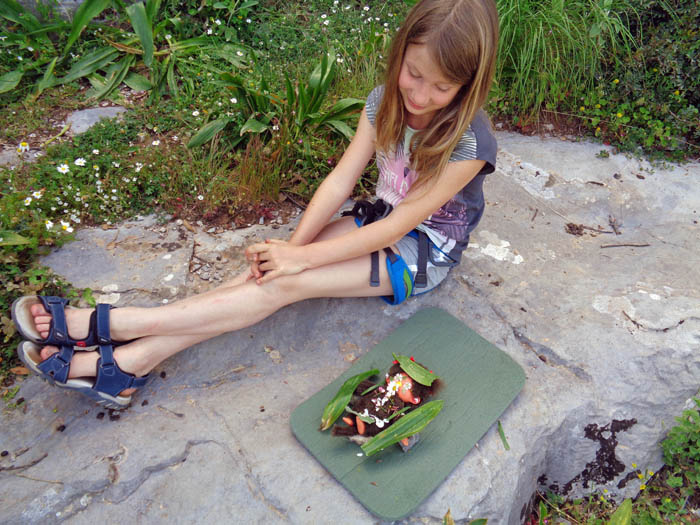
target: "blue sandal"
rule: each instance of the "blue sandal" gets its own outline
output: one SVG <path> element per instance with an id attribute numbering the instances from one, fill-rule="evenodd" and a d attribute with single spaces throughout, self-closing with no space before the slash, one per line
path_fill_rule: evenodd
<path id="1" fill-rule="evenodd" d="M 51 296 L 23 296 L 14 301 L 12 307 L 12 318 L 17 329 L 23 339 L 44 346 L 52 345 L 60 348 L 64 346 L 78 347 L 82 348 L 107 344 L 124 344 L 125 342 L 116 343 L 111 341 L 109 334 L 109 314 L 113 306 L 106 304 L 98 304 L 90 317 L 88 337 L 78 340 L 73 338 L 69 335 L 66 322 L 65 309 L 70 307 L 67 299 Z M 42 338 L 35 328 L 34 319 L 30 310 L 33 305 L 39 303 L 43 305 L 45 309 L 52 317 L 48 337 Z"/>
<path id="2" fill-rule="evenodd" d="M 151 376 L 136 377 L 120 369 L 114 360 L 112 345 L 99 345 L 100 357 L 97 363 L 96 378 L 85 378 L 67 379 L 74 350 L 72 346 L 62 346 L 59 351 L 48 358 L 42 361 L 40 356 L 41 346 L 29 341 L 22 341 L 18 347 L 18 355 L 21 361 L 41 378 L 54 386 L 80 392 L 108 408 L 119 410 L 129 407 L 132 396 L 124 396 L 119 393 L 126 389 L 143 387 Z"/>

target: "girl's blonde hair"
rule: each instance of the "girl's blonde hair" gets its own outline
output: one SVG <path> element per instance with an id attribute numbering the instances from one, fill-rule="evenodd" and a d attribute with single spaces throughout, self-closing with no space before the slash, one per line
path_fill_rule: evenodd
<path id="1" fill-rule="evenodd" d="M 386 153 L 393 151 L 402 140 L 406 125 L 404 105 L 399 90 L 399 76 L 406 48 L 410 44 L 425 44 L 445 78 L 461 86 L 451 103 L 437 112 L 427 129 L 417 131 L 411 142 L 410 151 L 411 166 L 420 175 L 413 187 L 422 186 L 443 172 L 455 147 L 478 111 L 485 102 L 490 88 L 495 67 L 498 42 L 498 16 L 494 0 L 423 0 L 412 9 L 393 40 L 388 60 L 384 94 L 376 117 L 377 149 Z"/>

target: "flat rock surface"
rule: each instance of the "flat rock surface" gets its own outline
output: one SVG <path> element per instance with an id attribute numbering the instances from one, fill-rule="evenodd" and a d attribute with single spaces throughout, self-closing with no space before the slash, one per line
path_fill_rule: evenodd
<path id="1" fill-rule="evenodd" d="M 107 107 L 100 107 L 81 110 L 73 112 L 66 120 L 71 126 L 70 131 L 74 136 L 85 132 L 102 119 L 110 119 L 118 117 L 123 113 L 127 111 L 126 108 L 119 106 L 109 106 Z"/>
<path id="2" fill-rule="evenodd" d="M 127 411 L 111 414 L 76 393 L 65 393 L 29 376 L 16 396 L 26 399 L 22 408 L 3 407 L 0 443 L 9 453 L 0 459 L 0 522 L 76 523 L 207 522 L 304 523 L 377 523 L 295 440 L 289 428 L 289 413 L 302 401 L 320 389 L 414 313 L 428 306 L 443 307 L 513 357 L 527 373 L 525 388 L 500 419 L 511 450 L 506 451 L 494 425 L 437 490 L 404 523 L 440 523 L 449 508 L 455 520 L 489 518 L 490 523 L 519 524 L 536 489 L 554 488 L 572 495 L 606 489 L 611 498 L 634 495 L 640 486 L 636 468 L 657 470 L 662 461 L 657 444 L 697 390 L 700 367 L 700 273 L 698 266 L 700 194 L 698 163 L 662 169 L 619 155 L 597 158 L 602 145 L 499 133 L 499 168 L 485 183 L 487 210 L 459 267 L 437 290 L 394 308 L 377 299 L 318 299 L 286 307 L 257 325 L 204 342 L 162 363 Z M 215 235 L 196 227 L 146 217 L 124 223 L 115 229 L 81 229 L 76 241 L 52 253 L 43 262 L 78 286 L 90 287 L 107 302 L 153 306 L 213 287 L 243 268 L 242 247 L 258 238 L 282 236 L 267 225 Z"/>

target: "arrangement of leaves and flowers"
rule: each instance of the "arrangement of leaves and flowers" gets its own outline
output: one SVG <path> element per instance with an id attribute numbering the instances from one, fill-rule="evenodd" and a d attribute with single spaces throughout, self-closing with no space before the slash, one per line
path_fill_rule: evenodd
<path id="1" fill-rule="evenodd" d="M 359 445 L 366 456 L 371 456 L 398 442 L 405 452 L 418 441 L 418 433 L 426 427 L 441 411 L 444 401 L 440 400 L 425 401 L 434 394 L 440 385 L 439 379 L 434 373 L 415 361 L 413 357 L 393 354 L 395 359 L 392 366 L 386 374 L 383 382 L 376 383 L 367 379 L 378 374 L 379 370 L 375 369 L 356 375 L 346 380 L 337 393 L 324 409 L 320 431 L 330 429 L 340 416 L 346 425 L 336 425 L 331 433 L 336 436 L 345 436 Z"/>

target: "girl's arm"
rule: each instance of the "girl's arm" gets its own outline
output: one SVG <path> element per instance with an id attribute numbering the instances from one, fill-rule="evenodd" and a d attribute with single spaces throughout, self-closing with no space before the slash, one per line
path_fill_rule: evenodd
<path id="1" fill-rule="evenodd" d="M 361 256 L 394 244 L 447 202 L 477 175 L 485 163 L 481 160 L 467 160 L 448 164 L 447 168 L 434 183 L 409 193 L 405 199 L 390 213 L 388 217 L 338 237 L 301 246 L 294 246 L 281 242 L 261 243 L 250 246 L 246 251 L 247 255 L 258 260 L 260 269 L 266 273 L 256 281 L 260 284 L 282 275 L 298 273 L 304 270 Z"/>
<path id="2" fill-rule="evenodd" d="M 331 218 L 348 198 L 351 194 L 355 185 L 375 151 L 375 131 L 368 119 L 363 108 L 354 137 L 335 168 L 323 181 L 313 196 L 297 228 L 290 238 L 289 243 L 297 246 L 309 244 L 329 222 Z"/>

